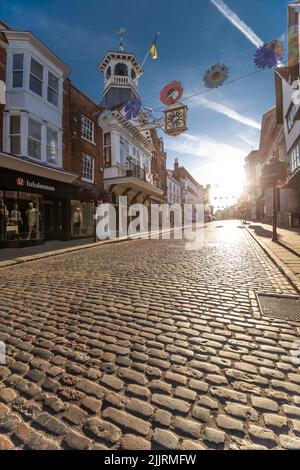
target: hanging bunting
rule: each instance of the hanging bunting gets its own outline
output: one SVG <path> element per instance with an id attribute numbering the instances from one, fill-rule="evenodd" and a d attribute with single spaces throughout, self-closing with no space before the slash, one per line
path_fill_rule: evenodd
<path id="1" fill-rule="evenodd" d="M 100 115 L 98 119 L 98 123 L 101 128 L 104 128 L 108 126 L 112 123 L 113 116 L 111 111 L 107 110 L 104 110 Z"/>
<path id="2" fill-rule="evenodd" d="M 142 104 L 140 99 L 136 98 L 132 98 L 132 99 L 128 101 L 127 105 L 125 107 L 126 119 L 131 120 L 129 119 L 134 119 L 139 115 L 141 108 Z"/>
<path id="3" fill-rule="evenodd" d="M 203 80 L 206 87 L 211 89 L 219 87 L 223 85 L 228 78 L 229 76 L 229 68 L 224 64 L 216 64 L 211 67 L 204 75 Z"/>
<path id="4" fill-rule="evenodd" d="M 173 105 L 174 104 L 178 101 L 179 101 L 183 94 L 183 88 L 181 84 L 181 82 L 175 81 L 174 81 L 165 86 L 162 90 L 160 94 L 160 98 L 161 102 L 167 106 Z"/>

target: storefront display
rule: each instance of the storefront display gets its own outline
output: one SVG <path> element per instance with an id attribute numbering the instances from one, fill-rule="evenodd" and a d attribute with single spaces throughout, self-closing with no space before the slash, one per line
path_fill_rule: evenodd
<path id="1" fill-rule="evenodd" d="M 80 187 L 73 185 L 17 172 L 0 167 L 0 247 L 18 247 L 41 243 L 45 240 L 67 240 L 75 238 L 93 237 L 94 211 L 94 206 L 92 202 L 80 203 L 79 198 Z"/>

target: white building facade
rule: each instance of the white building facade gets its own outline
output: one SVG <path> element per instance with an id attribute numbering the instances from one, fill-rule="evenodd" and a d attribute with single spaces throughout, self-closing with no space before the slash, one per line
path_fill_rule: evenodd
<path id="1" fill-rule="evenodd" d="M 181 184 L 178 180 L 173 177 L 173 172 L 169 169 L 167 172 L 167 201 L 169 205 L 178 204 L 182 204 Z"/>
<path id="2" fill-rule="evenodd" d="M 55 168 L 62 168 L 62 127 L 63 105 L 63 82 L 71 70 L 46 47 L 29 32 L 7 30 L 5 33 L 9 43 L 7 60 L 6 103 L 4 122 L 4 152 L 29 158 L 33 161 L 42 163 Z"/>

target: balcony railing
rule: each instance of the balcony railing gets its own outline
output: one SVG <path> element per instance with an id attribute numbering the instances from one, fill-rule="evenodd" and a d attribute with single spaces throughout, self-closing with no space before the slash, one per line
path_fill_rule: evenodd
<path id="1" fill-rule="evenodd" d="M 131 163 L 124 163 L 126 164 L 121 164 L 119 167 L 122 173 L 122 176 L 127 177 L 134 177 L 142 180 L 148 182 L 152 183 L 153 177 L 147 170 L 135 164 Z"/>
<path id="2" fill-rule="evenodd" d="M 122 76 L 112 75 L 106 82 L 106 88 L 111 85 L 126 86 L 131 85 L 136 88 L 137 86 L 137 84 L 135 80 L 131 80 L 128 76 Z"/>

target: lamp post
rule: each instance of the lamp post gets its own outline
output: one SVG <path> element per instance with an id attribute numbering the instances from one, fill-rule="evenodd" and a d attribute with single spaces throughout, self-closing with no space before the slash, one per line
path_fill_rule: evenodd
<path id="1" fill-rule="evenodd" d="M 277 193 L 279 182 L 283 180 L 287 177 L 287 167 L 286 162 L 278 160 L 273 152 L 273 157 L 264 165 L 261 176 L 260 180 L 260 184 L 263 189 L 273 188 L 273 201 L 272 224 L 272 240 L 274 243 L 278 243 L 277 220 L 278 215 L 277 198 Z"/>

